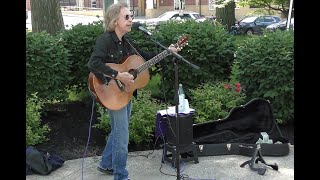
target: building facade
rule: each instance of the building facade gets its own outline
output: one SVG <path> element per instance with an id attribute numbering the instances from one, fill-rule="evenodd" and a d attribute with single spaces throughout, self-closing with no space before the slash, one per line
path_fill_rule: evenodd
<path id="1" fill-rule="evenodd" d="M 145 5 L 145 12 L 144 16 L 147 18 L 151 18 L 156 17 L 167 11 L 170 11 L 175 10 L 181 8 L 181 4 L 183 4 L 183 8 L 184 10 L 197 12 L 202 15 L 207 16 L 216 16 L 215 4 L 216 0 L 137 0 L 140 1 L 144 1 Z M 256 8 L 242 7 L 240 7 L 236 5 L 235 11 L 235 15 L 237 20 L 250 13 L 257 9 Z M 138 12 L 142 10 L 138 7 L 137 6 Z M 240 0 L 235 0 L 236 4 Z"/>
<path id="2" fill-rule="evenodd" d="M 182 7 L 185 10 L 197 12 L 202 15 L 207 16 L 216 16 L 215 5 L 215 0 L 126 0 L 129 6 L 130 6 L 130 10 L 134 12 L 136 16 L 144 16 L 147 18 L 152 18 L 157 17 L 163 13 L 167 11 L 177 10 Z M 103 0 L 60 0 L 60 5 L 63 7 L 73 7 L 81 9 L 81 8 L 90 9 L 103 9 Z M 236 19 L 238 20 L 250 13 L 254 12 L 258 8 L 250 8 L 249 6 L 245 7 L 240 7 L 236 5 L 235 12 Z M 30 5 L 30 0 L 26 0 L 26 9 L 30 11 L 31 10 Z M 119 1 L 118 0 L 109 0 L 115 3 Z M 236 3 L 241 0 L 235 0 Z"/>

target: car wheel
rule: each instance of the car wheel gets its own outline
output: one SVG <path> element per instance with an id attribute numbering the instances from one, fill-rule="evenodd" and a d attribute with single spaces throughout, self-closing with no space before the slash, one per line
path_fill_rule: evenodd
<path id="1" fill-rule="evenodd" d="M 247 35 L 253 35 L 254 33 L 254 31 L 252 29 L 248 29 L 246 32 Z"/>

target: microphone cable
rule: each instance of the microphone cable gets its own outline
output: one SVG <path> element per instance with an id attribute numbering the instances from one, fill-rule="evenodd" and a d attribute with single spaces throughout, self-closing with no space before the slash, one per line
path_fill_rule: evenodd
<path id="1" fill-rule="evenodd" d="M 82 177 L 81 179 L 83 180 L 83 172 L 84 160 L 86 156 L 87 150 L 89 144 L 91 133 L 91 125 L 93 117 L 94 111 L 95 98 L 92 94 L 92 92 L 90 90 L 89 88 L 89 90 L 91 93 L 92 97 L 92 104 L 91 115 L 89 123 L 88 137 L 86 147 L 85 145 L 85 150 L 83 155 L 81 168 L 82 170 Z"/>

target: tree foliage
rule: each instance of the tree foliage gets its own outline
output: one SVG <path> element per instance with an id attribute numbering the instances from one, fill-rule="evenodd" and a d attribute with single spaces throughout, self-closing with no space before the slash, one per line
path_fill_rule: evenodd
<path id="1" fill-rule="evenodd" d="M 241 0 L 239 3 L 239 5 L 244 6 L 248 5 L 252 7 L 257 7 L 261 8 L 265 10 L 266 10 L 270 15 L 272 11 L 278 11 L 287 18 L 289 13 L 289 10 L 290 0 Z"/>
<path id="2" fill-rule="evenodd" d="M 50 34 L 54 35 L 55 34 L 59 31 L 64 29 L 64 23 L 60 7 L 59 1 L 55 0 L 30 0 L 31 10 L 31 14 L 32 32 L 38 32 L 45 31 Z"/>

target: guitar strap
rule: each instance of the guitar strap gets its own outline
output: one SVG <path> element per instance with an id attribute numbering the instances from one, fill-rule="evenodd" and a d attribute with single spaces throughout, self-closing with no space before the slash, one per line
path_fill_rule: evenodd
<path id="1" fill-rule="evenodd" d="M 124 38 L 124 39 L 131 47 L 135 52 L 135 53 L 141 57 L 144 61 L 146 61 L 136 49 L 127 39 L 128 38 L 129 40 L 128 36 L 127 38 Z"/>
<path id="2" fill-rule="evenodd" d="M 124 39 L 131 47 L 135 52 L 136 54 L 140 56 L 140 57 L 146 61 L 135 48 L 127 39 L 127 38 L 124 37 Z M 115 79 L 115 81 L 119 89 L 123 92 L 125 88 L 121 82 L 120 80 Z"/>

